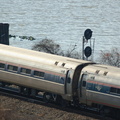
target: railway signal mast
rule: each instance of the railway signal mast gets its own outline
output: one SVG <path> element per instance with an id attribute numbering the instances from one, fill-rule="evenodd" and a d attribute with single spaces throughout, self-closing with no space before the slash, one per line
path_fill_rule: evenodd
<path id="1" fill-rule="evenodd" d="M 84 60 L 88 60 L 88 56 L 89 57 L 92 55 L 91 59 L 92 58 L 91 60 L 93 60 L 94 44 L 95 42 L 94 40 L 92 45 L 91 41 L 92 33 L 91 29 L 86 29 L 84 33 L 82 45 L 82 59 Z M 89 45 L 89 46 L 86 45 L 90 44 Z"/>

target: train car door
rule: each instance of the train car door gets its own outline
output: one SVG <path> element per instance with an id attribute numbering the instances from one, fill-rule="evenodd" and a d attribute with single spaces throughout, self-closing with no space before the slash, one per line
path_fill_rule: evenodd
<path id="1" fill-rule="evenodd" d="M 79 97 L 80 95 L 79 99 L 81 100 L 79 100 L 81 104 L 82 103 L 86 104 L 87 102 L 86 88 L 86 85 L 87 81 L 86 83 L 87 78 L 87 74 L 82 74 L 82 75 L 79 86 L 80 90 L 79 88 L 80 92 L 79 90 Z"/>
<path id="2" fill-rule="evenodd" d="M 72 90 L 71 84 L 72 86 L 72 78 L 71 80 L 72 76 L 72 70 L 68 70 L 66 76 L 65 88 L 65 92 L 66 94 L 70 94 L 70 96 L 72 91 L 71 88 Z"/>

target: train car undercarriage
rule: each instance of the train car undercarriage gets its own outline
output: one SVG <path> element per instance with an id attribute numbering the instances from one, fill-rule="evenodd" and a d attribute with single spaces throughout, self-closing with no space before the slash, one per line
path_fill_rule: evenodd
<path id="1" fill-rule="evenodd" d="M 113 108 L 106 106 L 93 103 L 92 106 L 87 106 L 84 104 L 79 104 L 77 100 L 69 101 L 63 99 L 61 95 L 59 95 L 52 93 L 47 92 L 34 89 L 35 88 L 30 88 L 23 86 L 15 85 L 13 84 L 0 81 L 0 88 L 1 88 L 8 91 L 12 91 L 19 95 L 26 96 L 30 98 L 36 98 L 38 99 L 39 97 L 41 101 L 41 99 L 46 103 L 47 103 L 51 102 L 59 105 L 63 107 L 72 106 L 73 106 L 80 109 L 86 109 L 98 112 L 100 115 L 104 117 L 107 116 L 117 119 L 120 119 L 120 110 L 116 108 Z"/>

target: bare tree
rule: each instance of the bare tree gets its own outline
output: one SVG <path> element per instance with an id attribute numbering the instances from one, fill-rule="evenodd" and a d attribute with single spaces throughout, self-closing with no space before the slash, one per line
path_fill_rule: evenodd
<path id="1" fill-rule="evenodd" d="M 56 44 L 53 40 L 47 39 L 43 39 L 43 40 L 33 46 L 32 50 L 40 51 L 52 54 L 61 55 L 63 55 L 63 53 L 59 44 Z"/>
<path id="2" fill-rule="evenodd" d="M 81 57 L 80 53 L 74 50 L 72 51 L 73 50 L 69 50 L 65 52 L 64 55 L 64 56 L 77 59 L 80 59 Z"/>
<path id="3" fill-rule="evenodd" d="M 43 39 L 43 40 L 33 46 L 32 50 L 34 50 L 48 53 L 53 54 L 64 56 L 65 56 L 78 59 L 81 57 L 79 53 L 76 51 L 74 50 L 76 49 L 74 45 L 73 50 L 71 47 L 71 50 L 66 50 L 66 52 L 63 52 L 63 51 L 60 46 L 60 45 L 55 43 L 53 40 L 47 39 Z"/>
<path id="4" fill-rule="evenodd" d="M 116 48 L 114 48 L 110 51 L 106 51 L 108 52 L 101 51 L 100 59 L 100 63 L 101 62 L 104 64 L 108 64 L 114 66 L 120 67 L 120 51 Z"/>

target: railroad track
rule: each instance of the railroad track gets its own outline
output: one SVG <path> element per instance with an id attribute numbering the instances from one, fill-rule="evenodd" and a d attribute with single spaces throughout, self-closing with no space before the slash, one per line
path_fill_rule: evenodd
<path id="1" fill-rule="evenodd" d="M 41 95 L 34 97 L 34 98 L 29 96 L 23 95 L 22 95 L 19 93 L 18 93 L 17 89 L 14 88 L 12 89 L 8 87 L 0 87 L 0 95 L 4 95 L 10 97 L 22 100 L 23 101 L 25 101 L 37 104 L 44 105 L 44 106 L 58 109 L 69 112 L 74 113 L 75 113 L 89 117 L 96 118 L 94 119 L 99 119 L 104 120 L 102 119 L 107 120 L 114 120 L 110 118 L 105 117 L 107 118 L 105 118 L 103 117 L 99 115 L 99 114 L 96 110 L 88 108 L 83 107 L 83 106 L 79 108 L 74 106 L 62 107 L 59 105 L 52 102 L 47 103 L 43 101 L 43 96 Z"/>

